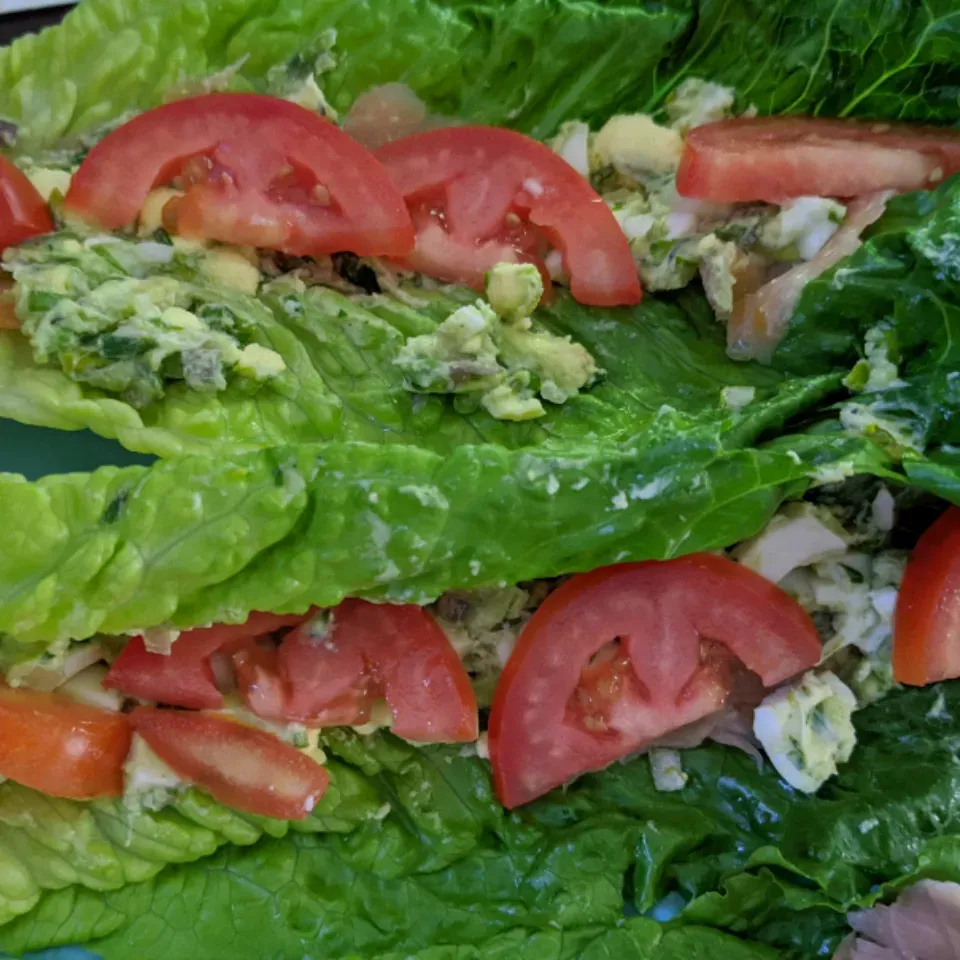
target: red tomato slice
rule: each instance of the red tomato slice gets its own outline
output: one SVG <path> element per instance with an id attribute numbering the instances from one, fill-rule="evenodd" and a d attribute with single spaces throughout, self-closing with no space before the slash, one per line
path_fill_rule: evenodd
<path id="1" fill-rule="evenodd" d="M 491 240 L 479 243 L 457 237 L 446 232 L 437 220 L 430 219 L 418 232 L 415 251 L 403 260 L 403 266 L 413 271 L 451 283 L 456 283 L 478 287 L 477 277 L 481 278 L 499 262 L 521 262 L 521 255 L 511 244 L 496 240 Z"/>
<path id="2" fill-rule="evenodd" d="M 123 791 L 123 765 L 130 749 L 131 731 L 127 716 L 79 703 L 61 694 L 14 688 L 0 682 L 0 775 L 48 795 L 76 799 L 90 799 L 102 796 L 120 796 Z"/>
<path id="3" fill-rule="evenodd" d="M 899 683 L 918 686 L 960 676 L 960 508 L 950 507 L 920 538 L 909 559 L 901 586 L 895 611 L 893 642 L 893 677 Z"/>
<path id="4" fill-rule="evenodd" d="M 513 131 L 498 128 L 472 126 L 437 129 L 395 140 L 375 153 L 412 209 L 429 208 L 434 216 L 418 226 L 417 248 L 409 265 L 431 270 L 436 278 L 483 287 L 483 275 L 494 255 L 507 260 L 531 259 L 526 249 L 506 258 L 496 249 L 509 241 L 509 234 L 517 218 L 536 226 L 544 238 L 561 250 L 574 298 L 587 305 L 608 306 L 635 304 L 641 300 L 640 285 L 628 242 L 611 211 L 586 180 L 548 147 Z M 439 253 L 440 229 L 450 238 L 450 253 Z"/>
<path id="5" fill-rule="evenodd" d="M 372 704 L 381 697 L 386 700 L 394 717 L 392 731 L 400 737 L 419 742 L 470 742 L 478 737 L 477 705 L 467 673 L 443 631 L 429 613 L 419 606 L 378 604 L 348 599 L 331 612 L 332 621 L 325 632 L 314 634 L 314 626 L 306 622 L 282 641 L 278 654 L 278 673 L 288 692 L 282 714 L 260 713 L 273 719 L 294 720 L 318 726 L 361 724 L 369 721 Z M 269 663 L 261 658 L 256 665 L 260 672 L 250 672 L 244 654 L 237 654 L 238 680 L 248 706 L 255 712 L 272 709 L 276 695 L 269 676 Z M 251 688 L 251 675 L 257 687 Z"/>
<path id="6" fill-rule="evenodd" d="M 234 809 L 277 819 L 300 820 L 309 815 L 329 784 L 329 775 L 324 768 L 272 734 L 220 717 L 198 712 L 138 707 L 129 715 L 133 728 L 159 757 L 183 778 L 207 791 L 218 801 Z"/>
<path id="7" fill-rule="evenodd" d="M 317 255 L 349 250 L 359 255 L 405 255 L 413 249 L 414 234 L 404 203 L 380 164 L 362 146 L 319 115 L 287 101 L 261 95 L 220 93 L 180 100 L 141 114 L 108 135 L 89 152 L 73 179 L 66 200 L 67 209 L 102 228 L 115 229 L 132 223 L 151 188 L 170 182 L 194 158 L 207 158 L 208 175 L 192 178 L 185 197 L 176 204 L 177 231 L 184 235 L 271 248 L 297 255 Z"/>
<path id="8" fill-rule="evenodd" d="M 725 120 L 692 129 L 687 136 L 677 176 L 677 191 L 684 196 L 726 203 L 762 201 L 775 203 L 787 198 L 807 195 L 853 197 L 885 190 L 903 191 L 926 188 L 960 171 L 960 132 L 944 128 L 784 116 Z"/>
<path id="9" fill-rule="evenodd" d="M 27 177 L 14 163 L 0 155 L 0 253 L 9 246 L 16 245 L 36 235 L 54 231 L 54 225 L 46 203 Z"/>
<path id="10" fill-rule="evenodd" d="M 262 646 L 255 640 L 245 643 L 233 652 L 232 660 L 238 688 L 247 707 L 258 716 L 266 718 L 283 718 L 287 704 L 287 688 L 280 676 L 277 648 L 273 646 Z"/>
<path id="11" fill-rule="evenodd" d="M 498 684 L 490 716 L 489 737 L 495 784 L 500 799 L 508 809 L 523 804 L 587 771 L 598 770 L 644 746 L 664 734 L 720 709 L 731 691 L 737 658 L 769 687 L 818 663 L 822 646 L 811 619 L 796 602 L 776 586 L 738 563 L 711 554 L 697 554 L 674 560 L 613 566 L 576 576 L 551 593 L 526 626 Z"/>
<path id="12" fill-rule="evenodd" d="M 298 615 L 294 614 L 282 615 L 253 612 L 243 624 L 206 627 L 182 632 L 173 644 L 169 655 L 148 652 L 141 636 L 132 638 L 111 666 L 103 684 L 106 688 L 115 688 L 129 696 L 168 705 L 199 709 L 213 709 L 222 706 L 223 698 L 215 683 L 209 658 L 217 651 L 236 644 L 302 623 L 310 614 Z"/>

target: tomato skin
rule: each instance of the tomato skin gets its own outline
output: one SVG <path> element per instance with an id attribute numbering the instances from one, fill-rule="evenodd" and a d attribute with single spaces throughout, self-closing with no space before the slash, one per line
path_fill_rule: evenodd
<path id="1" fill-rule="evenodd" d="M 450 255 L 463 265 L 446 269 L 441 279 L 455 278 L 482 290 L 483 272 L 510 229 L 507 218 L 511 214 L 536 226 L 562 253 L 573 296 L 581 303 L 598 306 L 633 305 L 641 300 L 641 289 L 629 244 L 613 214 L 584 178 L 546 146 L 510 130 L 476 125 L 436 129 L 395 140 L 375 152 L 410 207 L 442 209 L 445 230 L 456 248 L 470 243 L 480 249 L 476 256 L 466 254 Z M 429 234 L 429 257 L 419 236 L 424 236 L 424 224 L 418 224 L 418 245 L 413 263 L 425 265 L 444 258 L 437 254 L 437 237 Z"/>
<path id="2" fill-rule="evenodd" d="M 74 176 L 66 201 L 67 210 L 104 229 L 117 229 L 134 221 L 151 189 L 171 180 L 191 157 L 204 156 L 212 161 L 209 180 L 192 185 L 177 206 L 178 228 L 183 235 L 280 250 L 295 255 L 319 255 L 348 250 L 362 256 L 377 255 L 403 256 L 413 248 L 414 234 L 405 205 L 379 163 L 366 150 L 323 117 L 287 101 L 255 94 L 217 93 L 176 101 L 139 115 L 108 135 L 91 150 Z M 323 200 L 312 198 L 300 181 L 326 186 L 328 196 Z"/>
<path id="3" fill-rule="evenodd" d="M 329 775 L 323 767 L 274 735 L 222 717 L 201 712 L 139 707 L 129 715 L 133 728 L 162 760 L 183 778 L 207 791 L 218 801 L 231 808 L 262 816 L 288 820 L 303 820 L 309 815 L 329 784 Z"/>
<path id="4" fill-rule="evenodd" d="M 141 636 L 131 639 L 111 666 L 104 681 L 104 687 L 117 689 L 129 696 L 150 701 L 193 709 L 215 709 L 223 705 L 223 696 L 217 688 L 209 661 L 211 656 L 222 649 L 284 628 L 298 625 L 312 614 L 276 614 L 253 612 L 244 623 L 235 625 L 218 625 L 185 631 L 174 641 L 169 654 L 152 653 L 147 650 Z"/>
<path id="5" fill-rule="evenodd" d="M 901 585 L 894 616 L 893 655 L 893 678 L 898 683 L 919 686 L 960 676 L 960 508 L 953 506 L 948 509 L 920 538 L 909 558 Z"/>
<path id="6" fill-rule="evenodd" d="M 61 694 L 10 687 L 0 682 L 0 775 L 48 795 L 73 799 L 90 799 L 103 796 L 120 796 L 123 791 L 123 766 L 130 748 L 131 730 L 127 716 L 79 703 Z"/>
<path id="7" fill-rule="evenodd" d="M 927 188 L 960 171 L 960 133 L 944 128 L 785 116 L 729 119 L 694 128 L 687 136 L 677 176 L 677 191 L 684 196 L 724 203 L 765 201 L 774 203 L 796 196 L 854 197 L 885 190 L 902 191 Z"/>
<path id="8" fill-rule="evenodd" d="M 602 769 L 670 731 L 720 709 L 732 688 L 731 670 L 737 658 L 769 687 L 818 663 L 821 644 L 812 620 L 792 598 L 761 576 L 725 558 L 703 553 L 681 558 L 607 567 L 571 578 L 548 597 L 525 627 L 496 688 L 489 724 L 490 752 L 497 794 L 508 809 L 519 806 L 587 771 Z M 604 648 L 620 637 L 620 656 L 602 661 Z M 705 656 L 703 639 L 713 641 Z"/>
<path id="9" fill-rule="evenodd" d="M 281 713 L 271 712 L 276 701 L 267 663 L 260 659 L 261 674 L 254 674 L 256 690 L 247 682 L 239 669 L 241 694 L 252 711 L 270 719 L 302 722 L 321 727 L 367 723 L 373 703 L 383 696 L 393 713 L 393 733 L 417 742 L 468 742 L 478 739 L 478 708 L 468 675 L 442 629 L 428 612 L 416 605 L 377 604 L 349 598 L 331 611 L 331 622 L 324 633 L 317 635 L 313 624 L 307 622 L 284 638 L 277 655 L 279 677 L 288 691 Z"/>
<path id="10" fill-rule="evenodd" d="M 12 161 L 0 155 L 0 252 L 11 246 L 16 245 L 36 235 L 51 232 L 55 229 L 54 224 L 45 201 L 24 173 Z"/>

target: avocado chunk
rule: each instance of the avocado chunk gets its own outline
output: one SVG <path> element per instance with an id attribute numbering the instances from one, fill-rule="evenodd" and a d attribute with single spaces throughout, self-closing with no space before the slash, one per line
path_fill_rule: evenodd
<path id="1" fill-rule="evenodd" d="M 496 264 L 485 276 L 485 292 L 487 300 L 491 307 L 503 320 L 516 325 L 530 327 L 530 317 L 538 305 L 543 294 L 543 281 L 537 268 L 533 265 L 503 262 Z"/>
<path id="2" fill-rule="evenodd" d="M 582 345 L 546 331 L 506 324 L 487 303 L 479 300 L 455 311 L 431 333 L 411 338 L 400 350 L 393 363 L 404 373 L 404 387 L 414 393 L 451 394 L 480 393 L 482 406 L 496 419 L 522 421 L 542 416 L 546 412 L 539 398 L 555 404 L 564 403 L 593 382 L 600 373 L 594 359 Z"/>

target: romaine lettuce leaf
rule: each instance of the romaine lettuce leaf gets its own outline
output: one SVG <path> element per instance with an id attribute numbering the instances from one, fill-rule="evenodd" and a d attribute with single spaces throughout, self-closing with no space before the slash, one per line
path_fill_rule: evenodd
<path id="1" fill-rule="evenodd" d="M 824 116 L 849 116 L 955 124 L 958 120 L 954 60 L 960 13 L 951 1 L 892 3 L 887 0 L 806 0 L 802 5 L 786 0 L 698 0 L 693 31 L 678 44 L 676 55 L 661 67 L 654 79 L 649 102 L 652 107 L 687 76 L 703 77 L 736 88 L 743 105 L 754 104 L 761 114 L 793 113 Z"/>
<path id="2" fill-rule="evenodd" d="M 53 475 L 31 484 L 18 475 L 0 474 L 0 522 L 7 538 L 0 560 L 0 657 L 5 663 L 42 654 L 49 646 L 98 633 L 124 633 L 163 623 L 183 626 L 244 620 L 250 610 L 303 611 L 312 604 L 330 606 L 351 595 L 422 603 L 451 588 L 488 586 L 568 573 L 618 561 L 658 558 L 726 546 L 759 531 L 786 497 L 799 494 L 812 479 L 887 470 L 881 451 L 862 439 L 829 434 L 787 436 L 753 449 L 728 448 L 713 425 L 699 426 L 679 410 L 666 410 L 640 435 L 610 443 L 588 440 L 516 450 L 488 444 L 463 445 L 444 455 L 415 447 L 348 443 L 276 448 L 235 456 L 175 458 L 144 467 L 105 467 L 90 474 Z"/>
<path id="3" fill-rule="evenodd" d="M 359 93 L 381 82 L 404 80 L 438 112 L 479 122 L 508 125 L 543 138 L 569 118 L 599 123 L 614 112 L 652 109 L 687 76 L 699 76 L 733 86 L 764 113 L 796 112 L 955 122 L 957 118 L 951 34 L 960 16 L 949 0 L 902 5 L 880 0 L 811 0 L 800 9 L 789 0 L 694 0 L 545 3 L 534 0 L 423 0 L 399 5 L 377 0 L 289 0 L 279 5 L 268 0 L 85 0 L 60 29 L 21 39 L 0 53 L 0 115 L 23 124 L 23 144 L 29 150 L 159 102 L 164 93 L 190 77 L 203 78 L 240 62 L 236 85 L 255 88 L 270 67 L 315 47 L 324 29 L 336 28 L 341 55 L 335 68 L 324 77 L 325 92 L 335 107 L 345 109 Z"/>
<path id="4" fill-rule="evenodd" d="M 934 190 L 893 197 L 884 216 L 869 230 L 867 242 L 850 258 L 807 286 L 800 298 L 786 338 L 776 353 L 773 363 L 787 372 L 803 376 L 853 366 L 862 352 L 868 331 L 880 324 L 891 358 L 899 363 L 900 382 L 852 398 L 866 412 L 856 419 L 898 458 L 911 482 L 953 499 L 957 491 L 956 445 L 960 442 L 960 374 L 960 271 L 957 256 L 957 238 L 960 227 L 960 178 L 953 178 Z"/>
<path id="5" fill-rule="evenodd" d="M 282 841 L 265 838 L 244 848 L 229 845 L 193 864 L 171 855 L 172 866 L 149 879 L 103 893 L 95 882 L 50 892 L 28 913 L 0 928 L 0 949 L 14 953 L 47 946 L 83 944 L 108 960 L 134 955 L 145 960 L 221 956 L 226 948 L 239 960 L 267 955 L 374 960 L 397 956 L 500 957 L 493 944 L 532 958 L 584 956 L 606 944 L 618 960 L 640 935 L 652 957 L 828 957 L 844 933 L 844 912 L 924 876 L 960 880 L 960 819 L 955 800 L 960 790 L 960 683 L 898 693 L 856 714 L 859 744 L 852 760 L 815 798 L 801 796 L 748 756 L 714 745 L 683 753 L 688 785 L 676 793 L 657 793 L 645 757 L 610 767 L 507 816 L 494 801 L 485 764 L 452 748 L 417 749 L 386 736 L 333 735 L 326 745 L 368 790 L 372 799 L 342 800 L 328 815 L 390 803 L 380 826 L 366 811 L 332 834 L 301 828 Z M 687 906 L 665 927 L 624 915 L 648 912 L 668 894 Z M 145 847 L 158 829 L 155 823 L 137 842 Z M 182 829 L 180 809 L 167 815 Z"/>
<path id="6" fill-rule="evenodd" d="M 326 0 L 320 2 L 256 0 L 85 0 L 58 29 L 20 39 L 0 53 L 0 115 L 23 125 L 21 146 L 28 150 L 107 122 L 127 111 L 157 104 L 164 94 L 187 79 L 207 77 L 243 60 L 234 85 L 249 89 L 260 85 L 268 69 L 315 45 L 323 31 L 332 27 L 338 31 L 338 65 L 325 79 L 325 91 L 335 107 L 342 109 L 368 87 L 396 79 L 406 82 L 437 111 L 485 123 L 508 124 L 543 137 L 553 132 L 562 120 L 608 112 L 615 102 L 630 102 L 692 18 L 687 2 L 547 3 L 517 0 L 505 5 L 487 0 L 417 0 L 403 5 L 376 0 Z M 570 71 L 571 63 L 590 64 L 587 72 Z"/>
<path id="7" fill-rule="evenodd" d="M 504 813 L 493 797 L 486 772 L 478 761 L 462 761 L 453 750 L 419 751 L 378 736 L 365 741 L 359 767 L 337 760 L 338 751 L 357 760 L 357 748 L 338 732 L 331 732 L 326 743 L 331 785 L 308 820 L 287 823 L 230 811 L 198 790 L 187 789 L 159 812 L 120 800 L 74 801 L 47 797 L 9 781 L 0 785 L 0 927 L 37 906 L 43 892 L 78 887 L 103 893 L 150 879 L 167 865 L 188 863 L 211 855 L 224 845 L 249 847 L 265 837 L 280 839 L 293 834 L 326 834 L 345 870 L 364 870 L 383 881 L 398 876 L 444 869 L 473 850 L 482 832 L 498 828 Z M 0 946 L 8 946 L 0 931 Z"/>
<path id="8" fill-rule="evenodd" d="M 537 316 L 544 329 L 574 338 L 588 348 L 605 372 L 602 384 L 560 406 L 550 405 L 547 417 L 514 424 L 492 419 L 472 394 L 454 398 L 411 394 L 403 385 L 404 373 L 392 363 L 408 337 L 432 332 L 457 307 L 476 298 L 471 291 L 453 289 L 443 293 L 416 291 L 416 308 L 389 296 L 351 297 L 327 288 L 315 288 L 303 294 L 267 294 L 261 301 L 234 291 L 210 289 L 209 298 L 226 303 L 256 331 L 255 340 L 284 358 L 286 371 L 256 387 L 243 379 L 217 394 L 200 394 L 181 383 L 171 385 L 163 399 L 139 410 L 109 394 L 74 381 L 55 367 L 37 365 L 25 338 L 16 332 L 0 331 L 0 414 L 31 424 L 69 430 L 87 427 L 135 451 L 170 456 L 227 447 L 233 452 L 287 443 L 345 440 L 418 445 L 443 453 L 466 443 L 488 442 L 508 447 L 533 446 L 550 440 L 624 437 L 653 422 L 664 404 L 683 412 L 692 423 L 715 423 L 718 431 L 734 430 L 749 443 L 752 435 L 813 404 L 838 384 L 838 376 L 787 379 L 765 368 L 735 364 L 725 356 L 721 331 L 701 298 L 689 293 L 674 303 L 648 302 L 633 310 L 584 308 L 564 294 Z M 721 390 L 728 385 L 754 385 L 757 399 L 736 417 L 721 402 Z M 176 278 L 198 282 L 197 270 L 178 261 L 162 269 Z"/>

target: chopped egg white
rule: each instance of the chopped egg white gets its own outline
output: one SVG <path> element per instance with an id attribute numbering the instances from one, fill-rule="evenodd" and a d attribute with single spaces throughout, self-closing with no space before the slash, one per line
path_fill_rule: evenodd
<path id="1" fill-rule="evenodd" d="M 688 211 L 679 211 L 668 214 L 665 220 L 666 233 L 665 238 L 669 240 L 691 235 L 696 232 L 698 224 L 698 218 L 695 213 Z"/>
<path id="2" fill-rule="evenodd" d="M 590 158 L 590 132 L 588 124 L 578 121 L 563 123 L 558 133 L 550 143 L 551 148 L 584 177 L 589 177 L 591 171 Z"/>
<path id="3" fill-rule="evenodd" d="M 241 373 L 251 378 L 261 380 L 280 375 L 286 369 L 286 365 L 282 357 L 274 351 L 257 344 L 248 344 L 241 352 L 236 364 L 236 369 Z"/>
<path id="4" fill-rule="evenodd" d="M 654 748 L 649 751 L 649 761 L 655 788 L 661 792 L 673 792 L 683 789 L 688 781 L 689 777 L 683 770 L 680 752 L 676 749 Z"/>
<path id="5" fill-rule="evenodd" d="M 122 708 L 125 697 L 117 690 L 103 688 L 103 682 L 109 669 L 103 663 L 96 663 L 77 674 L 57 688 L 58 693 L 62 693 L 79 702 L 113 712 L 119 712 Z"/>
<path id="6" fill-rule="evenodd" d="M 633 240 L 646 237 L 651 231 L 657 223 L 657 219 L 651 214 L 635 214 L 623 217 L 621 221 L 621 226 L 628 240 Z"/>
<path id="7" fill-rule="evenodd" d="M 777 251 L 794 245 L 801 260 L 807 261 L 812 260 L 838 230 L 846 214 L 846 208 L 835 200 L 813 196 L 806 196 L 793 199 L 783 204 L 778 214 L 765 225 L 760 236 L 761 244 Z"/>
<path id="8" fill-rule="evenodd" d="M 724 387 L 721 391 L 721 401 L 723 405 L 734 412 L 738 412 L 755 400 L 756 392 L 756 388 L 751 386 L 730 386 Z"/>
<path id="9" fill-rule="evenodd" d="M 182 778 L 156 755 L 139 734 L 134 733 L 131 745 L 131 749 L 124 767 L 124 799 L 127 804 L 156 810 L 161 808 L 167 804 L 175 792 L 188 785 Z"/>
<path id="10" fill-rule="evenodd" d="M 871 515 L 873 524 L 878 531 L 885 533 L 893 529 L 895 522 L 895 501 L 887 486 L 881 486 L 871 505 Z"/>
<path id="11" fill-rule="evenodd" d="M 741 563 L 775 583 L 780 581 L 798 567 L 804 567 L 829 556 L 843 554 L 848 548 L 849 540 L 844 530 L 828 512 L 811 504 L 802 502 L 788 505 L 775 517 L 762 532 L 736 549 L 733 555 Z"/>
<path id="12" fill-rule="evenodd" d="M 165 626 L 156 626 L 141 630 L 133 631 L 133 635 L 140 635 L 148 652 L 169 655 L 173 644 L 179 636 L 180 631 L 174 628 Z M 185 314 L 187 318 L 191 318 L 199 324 L 199 318 L 185 310 L 180 310 L 180 313 Z M 172 323 L 166 314 L 170 311 L 166 311 L 163 316 L 165 322 Z M 175 316 L 174 321 L 183 322 L 183 317 Z M 175 310 L 180 308 L 169 308 Z"/>
<path id="13" fill-rule="evenodd" d="M 811 671 L 798 681 L 776 690 L 765 698 L 754 714 L 754 733 L 781 777 L 792 786 L 805 793 L 813 793 L 837 772 L 838 765 L 849 760 L 856 742 L 856 734 L 851 717 L 858 706 L 853 692 L 830 671 L 815 672 Z"/>
<path id="14" fill-rule="evenodd" d="M 98 642 L 89 642 L 69 644 L 66 652 L 56 656 L 41 658 L 13 666 L 7 673 L 7 680 L 13 686 L 23 686 L 42 691 L 54 690 L 68 680 L 103 659 L 104 651 Z"/>

